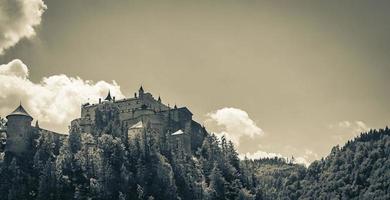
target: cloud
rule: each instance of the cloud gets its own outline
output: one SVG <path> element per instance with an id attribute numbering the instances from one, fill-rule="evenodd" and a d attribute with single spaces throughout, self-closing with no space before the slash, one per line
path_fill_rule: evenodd
<path id="1" fill-rule="evenodd" d="M 249 117 L 248 113 L 240 109 L 236 108 L 228 108 L 226 107 L 207 114 L 208 120 L 207 118 L 206 123 L 212 126 L 212 123 L 216 123 L 216 125 L 221 127 L 221 131 L 215 131 L 215 133 L 218 137 L 224 135 L 227 139 L 238 145 L 241 137 L 246 136 L 253 138 L 256 136 L 260 136 L 264 134 L 263 130 L 257 126 L 255 122 Z"/>
<path id="2" fill-rule="evenodd" d="M 240 159 L 244 159 L 246 156 L 248 159 L 252 159 L 269 158 L 274 158 L 276 157 L 281 158 L 285 158 L 285 157 L 278 153 L 272 153 L 259 150 L 260 151 L 257 151 L 252 153 L 246 152 L 248 153 L 241 154 L 239 155 Z"/>
<path id="3" fill-rule="evenodd" d="M 262 151 L 261 150 L 251 153 L 248 152 L 244 154 L 240 154 L 239 157 L 240 159 L 244 159 L 245 157 L 249 159 L 253 159 L 270 158 L 274 158 L 276 157 L 285 159 L 287 161 L 291 161 L 291 158 L 289 158 L 278 153 L 268 152 Z M 305 156 L 299 157 L 294 157 L 293 161 L 292 162 L 296 164 L 302 164 L 306 166 L 307 168 L 310 164 L 310 161 L 309 163 L 307 156 L 309 156 L 305 154 Z"/>
<path id="4" fill-rule="evenodd" d="M 0 65 L 0 75 L 7 76 L 14 76 L 19 77 L 24 79 L 28 77 L 28 69 L 26 65 L 20 60 L 18 59 L 14 59 L 16 60 L 13 60 L 7 64 Z"/>
<path id="5" fill-rule="evenodd" d="M 360 134 L 360 133 L 369 131 L 370 128 L 362 121 L 349 121 L 345 120 L 347 121 L 342 121 L 335 124 L 333 124 L 329 125 L 329 129 L 333 130 L 332 131 L 332 138 L 336 140 L 341 143 L 353 138 Z"/>
<path id="6" fill-rule="evenodd" d="M 307 149 L 305 149 L 304 154 L 301 156 L 295 157 L 295 163 L 302 164 L 303 164 L 307 167 L 311 164 L 310 159 L 311 161 L 319 159 L 319 155 L 311 150 Z"/>
<path id="7" fill-rule="evenodd" d="M 292 162 L 294 163 L 297 164 L 302 164 L 306 166 L 307 167 L 312 163 L 310 162 L 304 157 L 297 157 L 293 159 L 296 159 Z"/>
<path id="8" fill-rule="evenodd" d="M 0 0 L 0 54 L 3 54 L 5 49 L 9 48 L 13 46 L 19 42 L 23 38 L 29 38 L 33 37 L 36 33 L 34 28 L 41 23 L 41 18 L 43 14 L 47 7 L 42 0 Z"/>
<path id="9" fill-rule="evenodd" d="M 0 66 L 0 105 L 0 114 L 4 116 L 8 114 L 15 109 L 20 99 L 24 106 L 34 118 L 39 120 L 41 124 L 46 124 L 56 128 L 61 131 L 65 131 L 70 121 L 80 115 L 80 108 L 81 104 L 89 101 L 89 98 L 95 102 L 100 98 L 107 94 L 107 90 L 111 90 L 112 94 L 120 98 L 125 97 L 120 90 L 120 86 L 114 81 L 110 83 L 103 81 L 94 82 L 88 80 L 84 80 L 79 77 L 69 77 L 65 75 L 56 75 L 43 78 L 39 83 L 35 83 L 28 79 L 28 68 L 21 60 L 14 60 L 6 64 Z"/>
<path id="10" fill-rule="evenodd" d="M 218 137 L 224 136 L 238 146 L 239 153 L 240 151 L 240 138 L 245 137 L 255 138 L 257 136 L 262 136 L 265 134 L 263 130 L 257 126 L 255 122 L 249 117 L 248 113 L 243 110 L 236 108 L 228 108 L 226 107 L 221 109 L 208 113 L 205 123 L 209 130 L 214 130 L 214 132 Z M 274 158 L 276 157 L 285 159 L 287 161 L 291 162 L 291 154 L 290 157 L 283 155 L 280 153 L 264 151 L 263 145 L 258 145 L 259 150 L 252 152 L 241 152 L 238 157 L 243 160 L 246 156 L 249 159 Z M 293 163 L 305 165 L 306 167 L 310 165 L 310 160 L 314 160 L 319 158 L 318 154 L 314 153 L 313 151 L 308 149 L 304 149 L 304 153 L 298 156 L 294 156 Z M 219 131 L 214 125 L 215 123 L 219 127 Z M 295 148 L 292 149 L 296 152 Z"/>

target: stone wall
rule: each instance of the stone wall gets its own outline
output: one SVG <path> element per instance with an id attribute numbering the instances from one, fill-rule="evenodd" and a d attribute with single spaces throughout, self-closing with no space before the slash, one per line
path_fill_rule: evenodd
<path id="1" fill-rule="evenodd" d="M 111 103 L 115 104 L 118 108 L 120 113 L 120 119 L 123 120 L 129 119 L 137 117 L 136 115 L 138 111 L 143 110 L 142 107 L 146 106 L 147 110 L 157 112 L 163 111 L 169 109 L 169 107 L 158 101 L 149 93 L 145 93 L 142 97 L 143 98 L 129 98 L 116 101 L 112 101 L 110 102 L 104 101 L 99 104 L 87 104 L 82 106 L 81 109 L 81 118 L 89 118 L 94 121 L 95 116 L 95 112 L 99 105 L 106 103 Z M 146 111 L 142 111 L 140 112 L 144 112 Z"/>

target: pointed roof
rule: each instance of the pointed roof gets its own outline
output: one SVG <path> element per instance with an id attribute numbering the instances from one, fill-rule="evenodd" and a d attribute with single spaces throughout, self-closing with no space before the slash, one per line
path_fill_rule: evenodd
<path id="1" fill-rule="evenodd" d="M 141 85 L 139 89 L 139 91 L 145 92 L 144 91 L 143 86 Z"/>
<path id="2" fill-rule="evenodd" d="M 12 113 L 7 116 L 7 117 L 12 116 L 26 116 L 32 118 L 27 112 L 24 108 L 21 103 L 20 104 Z"/>
<path id="3" fill-rule="evenodd" d="M 107 96 L 105 99 L 105 100 L 109 101 L 113 100 L 112 99 L 110 92 L 110 89 Z"/>
<path id="4" fill-rule="evenodd" d="M 180 129 L 175 132 L 171 134 L 173 136 L 178 135 L 182 135 L 184 132 Z"/>
<path id="5" fill-rule="evenodd" d="M 142 122 L 143 121 L 140 121 L 138 122 L 132 126 L 131 125 L 130 129 L 134 129 L 143 128 L 144 126 Z"/>
<path id="6" fill-rule="evenodd" d="M 158 100 L 160 103 L 161 101 L 161 97 L 159 95 Z"/>

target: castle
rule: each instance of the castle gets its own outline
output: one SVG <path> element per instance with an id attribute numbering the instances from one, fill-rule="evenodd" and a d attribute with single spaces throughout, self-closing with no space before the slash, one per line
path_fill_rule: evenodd
<path id="1" fill-rule="evenodd" d="M 76 131 L 82 133 L 91 133 L 93 134 L 104 118 L 110 115 L 115 115 L 117 119 L 120 129 L 126 131 L 121 131 L 121 137 L 125 137 L 131 139 L 135 134 L 146 132 L 158 135 L 165 140 L 169 140 L 171 144 L 181 148 L 187 152 L 195 152 L 202 144 L 203 140 L 207 133 L 206 129 L 198 123 L 192 119 L 192 114 L 190 110 L 185 107 L 178 108 L 176 105 L 172 108 L 168 105 L 163 104 L 161 98 L 156 99 L 149 93 L 145 92 L 141 85 L 137 96 L 136 92 L 133 98 L 127 98 L 116 100 L 109 92 L 105 99 L 99 99 L 98 103 L 94 104 L 86 103 L 81 106 L 81 117 L 71 121 L 70 131 Z M 18 156 L 28 153 L 35 140 L 43 135 L 50 135 L 59 146 L 61 141 L 68 135 L 61 134 L 40 128 L 37 122 L 35 126 L 31 125 L 33 119 L 20 104 L 17 109 L 7 116 L 7 129 L 6 127 L 7 137 L 5 151 Z M 114 110 L 115 114 L 110 113 Z"/>
<path id="2" fill-rule="evenodd" d="M 97 124 L 97 119 L 95 119 L 97 110 L 100 112 L 108 111 L 113 108 L 116 109 L 119 115 L 119 123 L 126 131 L 127 137 L 129 138 L 138 133 L 145 131 L 163 136 L 172 143 L 179 143 L 186 152 L 193 152 L 202 145 L 203 139 L 207 133 L 206 129 L 192 119 L 192 114 L 190 110 L 185 107 L 178 108 L 176 105 L 172 108 L 168 105 L 163 104 L 160 96 L 156 99 L 149 93 L 145 92 L 141 85 L 138 92 L 138 96 L 136 92 L 133 98 L 128 98 L 117 100 L 108 91 L 108 94 L 104 100 L 100 99 L 98 104 L 90 104 L 88 103 L 81 106 L 81 117 L 72 121 L 71 123 L 71 127 L 79 127 L 81 132 L 92 133 Z"/>

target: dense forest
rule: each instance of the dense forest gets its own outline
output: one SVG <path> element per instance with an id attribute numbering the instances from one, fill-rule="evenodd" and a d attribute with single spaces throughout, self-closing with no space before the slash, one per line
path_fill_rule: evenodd
<path id="1" fill-rule="evenodd" d="M 353 140 L 349 141 L 342 147 L 337 146 L 333 147 L 329 155 L 319 161 L 315 161 L 307 168 L 299 165 L 286 163 L 283 159 L 277 158 L 272 159 L 250 160 L 241 161 L 241 168 L 245 173 L 245 177 L 252 176 L 249 180 L 252 180 L 250 190 L 255 195 L 255 199 L 368 199 L 390 199 L 390 129 L 387 128 L 378 130 L 372 130 L 357 137 Z"/>
<path id="2" fill-rule="evenodd" d="M 390 132 L 388 128 L 363 133 L 358 137 L 341 147 L 335 146 L 327 157 L 312 163 L 308 168 L 279 158 L 252 160 L 240 160 L 232 142 L 217 137 L 211 134 L 206 136 L 201 147 L 196 152 L 189 154 L 179 148 L 160 148 L 167 145 L 154 134 L 147 131 L 133 136 L 129 139 L 121 134 L 121 129 L 114 118 L 99 122 L 93 133 L 82 133 L 76 128 L 71 128 L 70 133 L 59 149 L 55 148 L 53 138 L 48 135 L 42 135 L 36 143 L 35 150 L 28 156 L 21 158 L 6 155 L 0 167 L 0 199 L 16 200 L 27 199 L 92 199 L 117 199 L 121 200 L 130 199 L 222 199 L 251 199 L 255 200 L 272 199 L 390 199 Z"/>

